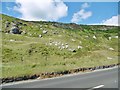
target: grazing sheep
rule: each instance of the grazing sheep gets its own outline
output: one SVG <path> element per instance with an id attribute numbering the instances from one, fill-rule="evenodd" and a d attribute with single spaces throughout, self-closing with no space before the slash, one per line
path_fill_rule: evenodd
<path id="1" fill-rule="evenodd" d="M 44 30 L 43 29 L 43 34 L 47 34 L 48 31 Z"/>
<path id="2" fill-rule="evenodd" d="M 71 49 L 67 49 L 72 52 L 77 52 L 75 51 L 77 50 L 73 49 L 69 48 Z"/>
<path id="3" fill-rule="evenodd" d="M 113 51 L 115 49 L 112 48 L 110 48 L 108 49 Z"/>
<path id="4" fill-rule="evenodd" d="M 82 49 L 83 47 L 82 46 L 78 46 L 78 49 Z"/>
<path id="5" fill-rule="evenodd" d="M 65 46 L 60 47 L 63 49 L 65 49 Z"/>
<path id="6" fill-rule="evenodd" d="M 106 58 L 110 60 L 114 58 L 108 57 Z"/>
<path id="7" fill-rule="evenodd" d="M 67 45 L 65 45 L 66 50 L 69 46 L 68 43 Z"/>
<path id="8" fill-rule="evenodd" d="M 109 37 L 109 41 L 110 40 L 113 38 Z"/>
<path id="9" fill-rule="evenodd" d="M 95 35 L 94 34 L 93 39 L 97 39 Z"/>
<path id="10" fill-rule="evenodd" d="M 50 47 L 52 44 L 53 43 L 49 43 Z"/>
<path id="11" fill-rule="evenodd" d="M 39 35 L 39 38 L 43 37 L 41 36 L 43 35 Z"/>
<path id="12" fill-rule="evenodd" d="M 55 43 L 55 47 L 56 46 L 59 44 Z"/>
<path id="13" fill-rule="evenodd" d="M 114 36 L 114 38 L 118 38 L 118 36 Z"/>
<path id="14" fill-rule="evenodd" d="M 10 39 L 10 42 L 14 42 L 16 40 Z"/>

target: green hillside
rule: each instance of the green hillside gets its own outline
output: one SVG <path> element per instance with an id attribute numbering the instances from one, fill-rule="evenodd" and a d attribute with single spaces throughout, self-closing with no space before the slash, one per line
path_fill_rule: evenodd
<path id="1" fill-rule="evenodd" d="M 38 74 L 42 72 L 60 71 L 81 67 L 89 67 L 103 65 L 115 64 L 118 63 L 118 27 L 113 26 L 93 25 L 78 25 L 73 23 L 67 24 L 55 22 L 48 22 L 38 21 L 40 22 L 26 21 L 20 20 L 9 16 L 3 15 L 2 16 L 2 31 L 0 31 L 1 34 L 2 32 L 2 41 L 0 37 L 0 41 L 2 42 L 2 77 L 9 77 L 16 76 L 14 77 L 32 74 Z"/>

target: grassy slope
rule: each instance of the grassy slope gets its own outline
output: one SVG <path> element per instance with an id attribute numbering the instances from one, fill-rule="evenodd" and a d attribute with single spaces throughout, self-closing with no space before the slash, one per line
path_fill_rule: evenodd
<path id="1" fill-rule="evenodd" d="M 57 27 L 52 24 L 57 24 L 54 22 L 27 22 L 17 19 L 5 15 L 1 15 L 3 16 L 2 25 L 2 36 L 2 44 L 3 42 L 2 49 L 2 61 L 3 77 L 20 76 L 24 75 L 33 74 L 35 73 L 38 74 L 42 72 L 61 71 L 68 69 L 70 69 L 80 67 L 89 67 L 101 65 L 106 65 L 116 63 L 118 62 L 118 40 L 117 38 L 113 38 L 110 40 L 108 40 L 108 36 L 117 36 L 118 32 L 117 27 L 97 26 L 76 25 L 72 24 L 66 24 L 66 25 L 58 23 L 59 24 L 61 24 Z M 10 22 L 15 21 L 19 21 L 25 24 L 27 24 L 27 26 L 20 25 L 22 26 L 21 30 L 26 32 L 28 33 L 23 35 L 7 34 L 3 33 L 5 32 L 3 31 L 8 30 L 12 27 L 10 26 L 9 28 L 5 29 L 5 22 L 8 21 Z M 67 49 L 59 50 L 58 46 L 52 45 L 53 46 L 48 45 L 50 41 L 49 40 L 64 43 L 62 44 L 68 43 L 70 49 L 76 49 L 76 52 L 72 52 Z M 42 34 L 43 29 L 44 30 L 48 30 L 48 34 Z M 104 28 L 109 29 L 106 31 L 102 31 L 100 30 Z M 83 47 L 82 49 L 78 49 L 77 48 L 79 45 Z M 37 37 L 40 33 L 43 37 L 41 38 Z M 95 36 L 96 34 L 97 39 L 93 39 L 94 34 Z M 59 34 L 53 34 L 53 32 L 57 32 Z M 115 50 L 109 50 L 109 48 L 113 48 Z M 112 58 L 111 60 L 107 59 L 108 57 Z M 72 41 L 73 38 L 76 41 Z M 9 41 L 11 40 L 16 40 L 14 41 Z M 29 35 L 32 34 L 31 36 Z"/>

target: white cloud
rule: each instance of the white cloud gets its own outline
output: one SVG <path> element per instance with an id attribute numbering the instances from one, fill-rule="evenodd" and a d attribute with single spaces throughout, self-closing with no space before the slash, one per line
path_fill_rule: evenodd
<path id="1" fill-rule="evenodd" d="M 58 1 L 54 0 L 34 0 L 36 1 L 32 0 L 16 0 L 17 6 L 18 7 L 14 7 L 14 11 L 15 10 L 21 13 L 22 14 L 22 18 L 25 20 L 34 21 L 47 20 L 51 20 L 56 21 L 63 17 L 67 16 L 68 7 L 65 5 L 63 1 L 59 0 L 60 1 L 56 0 Z"/>
<path id="2" fill-rule="evenodd" d="M 82 4 L 81 8 L 88 8 L 89 6 L 89 4 L 87 3 L 83 3 L 85 4 Z"/>
<path id="3" fill-rule="evenodd" d="M 88 25 L 101 25 L 114 26 L 120 26 L 120 21 L 119 23 L 118 18 L 120 18 L 120 15 L 116 15 L 118 16 L 112 16 L 111 18 L 101 21 L 103 22 L 90 24 Z"/>
<path id="4" fill-rule="evenodd" d="M 74 14 L 72 18 L 71 22 L 78 23 L 78 22 L 86 19 L 90 17 L 91 15 L 92 17 L 92 12 L 90 11 L 86 11 L 83 9 L 82 8 L 79 12 L 75 13 Z"/>
<path id="5" fill-rule="evenodd" d="M 116 15 L 118 16 L 113 16 L 110 18 L 106 20 L 104 20 L 102 21 L 102 25 L 112 25 L 110 26 L 114 25 L 112 26 L 118 26 L 118 17 L 120 17 L 120 15 Z"/>

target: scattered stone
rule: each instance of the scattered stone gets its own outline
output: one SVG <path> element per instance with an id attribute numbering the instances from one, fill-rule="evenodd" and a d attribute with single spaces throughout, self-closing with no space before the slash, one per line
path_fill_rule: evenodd
<path id="1" fill-rule="evenodd" d="M 29 36 L 32 36 L 32 34 L 29 34 Z"/>
<path id="2" fill-rule="evenodd" d="M 22 31 L 21 35 L 22 33 L 22 35 L 27 34 L 25 31 Z"/>
<path id="3" fill-rule="evenodd" d="M 62 35 L 58 35 L 58 37 L 62 37 Z"/>
<path id="4" fill-rule="evenodd" d="M 87 38 L 88 38 L 88 36 L 84 36 Z"/>
<path id="5" fill-rule="evenodd" d="M 54 32 L 52 33 L 56 35 L 59 33 L 56 31 Z"/>
<path id="6" fill-rule="evenodd" d="M 27 24 L 22 24 L 25 26 L 27 26 Z"/>
<path id="7" fill-rule="evenodd" d="M 19 28 L 15 27 L 12 27 L 10 33 L 13 34 L 21 34 L 21 30 L 20 32 Z"/>
<path id="8" fill-rule="evenodd" d="M 83 44 L 81 43 L 83 42 L 79 41 L 80 44 Z"/>
<path id="9" fill-rule="evenodd" d="M 9 27 L 10 23 L 11 22 L 6 21 L 5 24 L 5 28 Z"/>
<path id="10" fill-rule="evenodd" d="M 74 42 L 77 40 L 74 39 L 70 39 Z"/>

